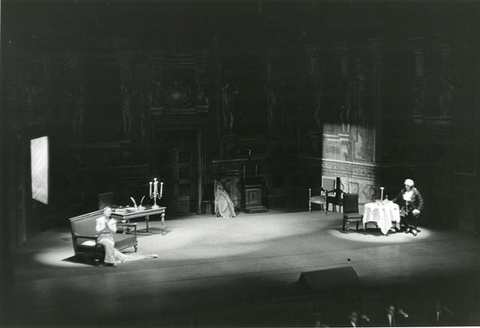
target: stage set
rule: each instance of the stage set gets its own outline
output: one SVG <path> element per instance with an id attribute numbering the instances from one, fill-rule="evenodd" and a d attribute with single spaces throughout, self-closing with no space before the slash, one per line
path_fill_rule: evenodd
<path id="1" fill-rule="evenodd" d="M 319 315 L 327 326 L 344 325 L 349 310 L 355 309 L 372 317 L 371 325 L 392 301 L 410 314 L 404 325 L 429 325 L 434 302 L 441 299 L 453 313 L 450 323 L 458 325 L 480 325 L 478 262 L 480 222 L 479 174 L 480 144 L 480 50 L 480 1 L 432 1 L 232 0 L 228 1 L 112 0 L 1 0 L 0 181 L 0 326 L 17 326 L 257 326 L 310 326 Z M 105 205 L 112 205 L 119 230 L 116 247 L 124 253 L 158 257 L 123 263 L 111 268 L 101 264 L 103 248 L 97 245 L 95 222 Z M 396 197 L 407 179 L 412 179 L 426 202 L 420 216 L 420 232 L 395 232 L 401 207 L 385 201 Z M 418 195 L 409 190 L 405 200 L 413 203 Z"/>
<path id="2" fill-rule="evenodd" d="M 88 263 L 75 262 L 70 229 L 50 229 L 27 241 L 14 254 L 15 283 L 11 286 L 5 324 L 19 326 L 53 325 L 58 326 L 180 326 L 184 327 L 217 326 L 312 326 L 311 316 L 318 312 L 327 326 L 342 325 L 350 309 L 358 309 L 374 320 L 391 301 L 410 315 L 405 324 L 411 326 L 428 325 L 433 303 L 440 298 L 454 313 L 454 325 L 480 325 L 480 288 L 478 253 L 480 242 L 474 235 L 468 236 L 458 230 L 424 227 L 417 237 L 401 233 L 383 234 L 380 229 L 370 224 L 366 230 L 351 228 L 349 234 L 342 230 L 343 213 L 278 209 L 256 214 L 239 213 L 236 218 L 224 219 L 211 215 L 188 215 L 175 217 L 162 223 L 160 215 L 150 217 L 148 233 L 143 219 L 133 220 L 138 226 L 138 254 L 157 253 L 159 258 L 122 263 L 116 267 L 94 266 Z M 134 252 L 131 247 L 126 253 Z"/>

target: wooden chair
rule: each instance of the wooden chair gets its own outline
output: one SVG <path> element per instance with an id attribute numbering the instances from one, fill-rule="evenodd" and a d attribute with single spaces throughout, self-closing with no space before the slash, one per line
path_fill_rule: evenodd
<path id="1" fill-rule="evenodd" d="M 325 191 L 321 186 L 319 192 L 319 194 L 317 195 L 312 196 L 312 188 L 309 188 L 309 213 L 311 213 L 312 205 L 312 204 L 316 204 L 320 205 L 321 210 L 322 210 L 326 213 L 327 213 L 326 200 L 326 195 Z"/>
<path id="2" fill-rule="evenodd" d="M 328 211 L 327 200 L 327 194 L 329 190 L 333 190 L 335 181 L 333 178 L 322 178 L 322 185 L 313 196 L 312 193 L 312 188 L 309 188 L 309 213 L 311 213 L 312 204 L 315 204 L 320 205 L 322 211 L 323 210 L 326 215 Z"/>
<path id="3" fill-rule="evenodd" d="M 341 188 L 341 181 L 339 177 L 337 177 L 334 181 L 334 185 L 332 189 L 327 189 L 327 212 L 331 203 L 333 212 L 337 212 L 337 206 L 339 207 L 339 211 L 341 211 L 343 206 L 343 200 L 342 195 L 343 197 L 344 192 Z"/>
<path id="4" fill-rule="evenodd" d="M 350 222 L 356 222 L 356 228 L 358 231 L 359 223 L 363 221 L 363 215 L 359 213 L 359 209 L 358 202 L 359 194 L 354 194 L 344 193 L 343 196 L 343 226 L 342 231 L 349 231 Z"/>

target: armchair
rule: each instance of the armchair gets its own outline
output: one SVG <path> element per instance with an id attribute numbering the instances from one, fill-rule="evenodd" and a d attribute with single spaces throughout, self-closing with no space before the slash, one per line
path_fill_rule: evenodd
<path id="1" fill-rule="evenodd" d="M 326 199 L 326 193 L 322 186 L 319 189 L 319 194 L 317 195 L 312 196 L 312 188 L 309 188 L 309 213 L 311 213 L 312 208 L 312 204 L 316 204 L 320 205 L 321 210 L 323 210 L 326 214 L 327 212 Z"/>
<path id="2" fill-rule="evenodd" d="M 82 215 L 76 217 L 70 218 L 71 230 L 73 246 L 75 254 L 75 261 L 82 257 L 85 258 L 90 262 L 95 263 L 104 259 L 104 250 L 103 246 L 97 243 L 97 233 L 95 230 L 97 218 L 103 215 L 103 210 L 98 210 L 93 212 Z M 137 234 L 137 223 L 126 223 L 118 222 L 116 227 L 124 227 L 123 233 L 114 233 L 115 246 L 119 251 L 133 246 L 136 253 L 138 247 Z"/>
<path id="3" fill-rule="evenodd" d="M 321 210 L 323 210 L 327 215 L 328 209 L 328 205 L 327 201 L 328 197 L 328 192 L 334 189 L 335 180 L 331 178 L 323 177 L 322 180 L 322 185 L 319 189 L 317 188 L 313 189 L 314 194 L 312 194 L 312 188 L 309 188 L 309 212 L 311 214 L 312 204 L 316 204 L 320 205 Z"/>

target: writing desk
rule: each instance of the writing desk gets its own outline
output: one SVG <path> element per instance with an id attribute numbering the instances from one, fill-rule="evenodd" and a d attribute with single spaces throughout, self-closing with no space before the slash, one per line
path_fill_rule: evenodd
<path id="1" fill-rule="evenodd" d="M 373 202 L 365 204 L 364 209 L 363 223 L 364 227 L 369 222 L 375 222 L 380 229 L 385 236 L 394 225 L 395 224 L 397 228 L 400 228 L 400 213 L 398 204 L 392 202 L 380 203 Z"/>
<path id="2" fill-rule="evenodd" d="M 165 213 L 166 207 L 162 207 L 154 208 L 151 206 L 145 206 L 143 209 L 141 208 L 136 209 L 132 207 L 125 208 L 119 209 L 118 208 L 112 213 L 112 217 L 118 220 L 121 220 L 129 223 L 131 219 L 142 217 L 145 217 L 146 228 L 146 232 L 150 231 L 149 230 L 149 216 L 152 215 L 157 215 L 157 214 L 161 215 L 162 229 L 162 235 L 166 234 L 165 233 L 164 222 L 165 224 Z"/>

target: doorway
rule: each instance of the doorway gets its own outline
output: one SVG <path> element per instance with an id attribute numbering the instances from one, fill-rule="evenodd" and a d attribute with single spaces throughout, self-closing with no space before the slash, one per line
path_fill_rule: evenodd
<path id="1" fill-rule="evenodd" d="M 197 139 L 195 130 L 187 130 L 183 131 L 161 131 L 156 134 L 156 151 L 155 170 L 160 181 L 164 182 L 163 198 L 160 202 L 161 206 L 166 206 L 169 214 L 193 213 L 197 212 L 198 194 L 198 179 L 199 175 L 197 147 Z"/>

